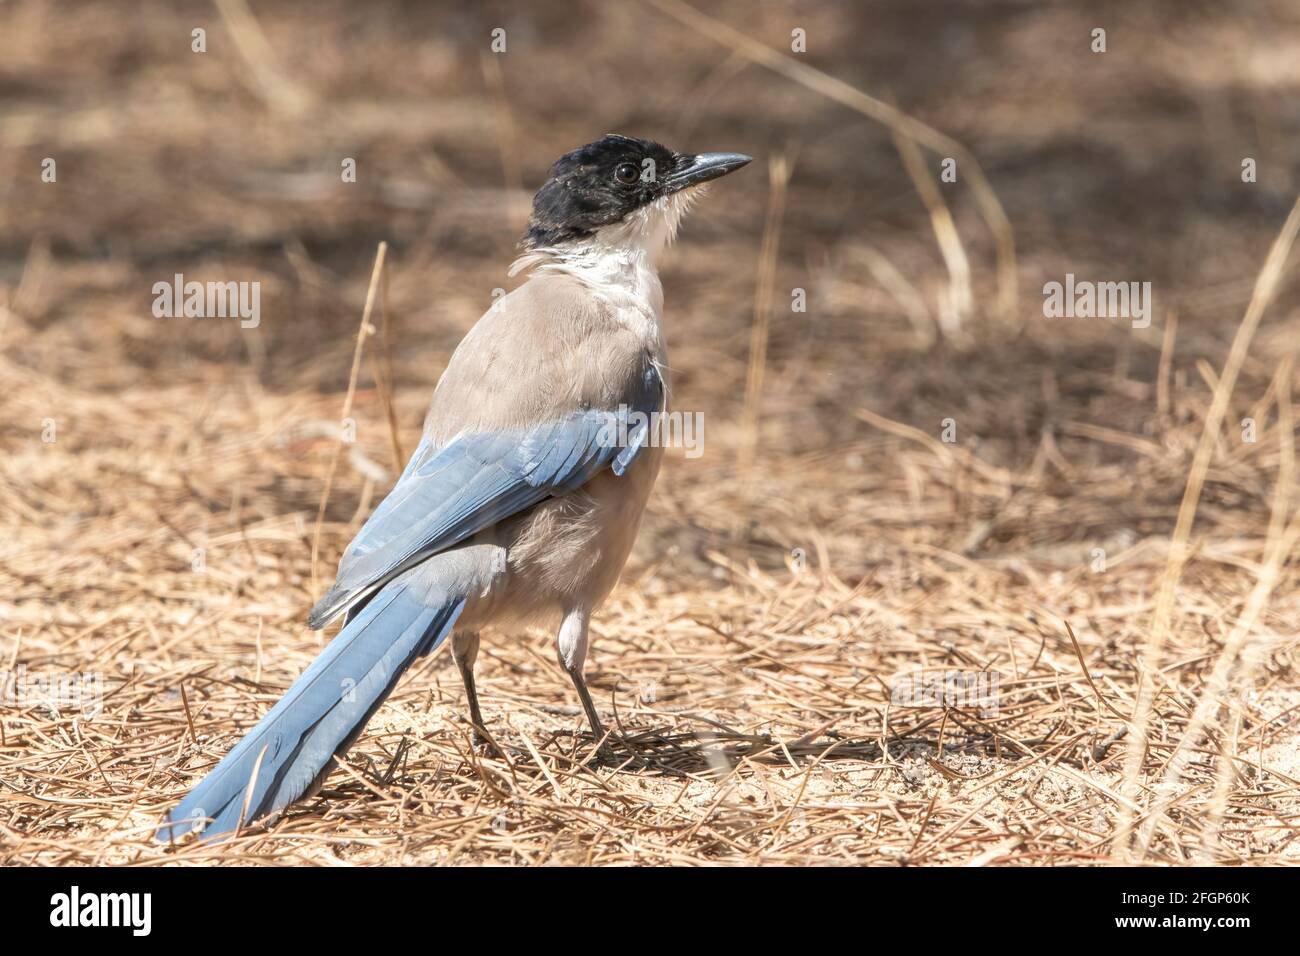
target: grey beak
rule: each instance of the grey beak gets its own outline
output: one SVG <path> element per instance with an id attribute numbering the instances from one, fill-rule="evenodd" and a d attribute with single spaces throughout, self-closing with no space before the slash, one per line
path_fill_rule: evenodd
<path id="1" fill-rule="evenodd" d="M 718 178 L 743 167 L 752 161 L 752 157 L 743 154 L 716 152 L 683 157 L 688 162 L 665 178 L 665 183 L 670 191 L 676 191 Z"/>

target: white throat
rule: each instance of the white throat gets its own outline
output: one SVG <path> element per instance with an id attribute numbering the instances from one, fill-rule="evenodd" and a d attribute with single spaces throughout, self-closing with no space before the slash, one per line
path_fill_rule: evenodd
<path id="1" fill-rule="evenodd" d="M 661 340 L 662 287 L 657 272 L 657 260 L 664 248 L 673 241 L 682 217 L 702 191 L 699 187 L 680 191 L 647 204 L 618 223 L 602 227 L 589 237 L 550 247 L 535 248 L 516 259 L 508 274 L 513 276 L 525 270 L 563 272 L 581 281 L 613 306 L 618 319 L 657 345 Z"/>

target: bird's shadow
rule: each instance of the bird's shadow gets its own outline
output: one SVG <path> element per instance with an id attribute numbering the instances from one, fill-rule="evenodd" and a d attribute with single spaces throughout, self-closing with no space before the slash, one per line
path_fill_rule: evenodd
<path id="1" fill-rule="evenodd" d="M 545 749 L 569 755 L 570 759 L 589 767 L 654 773 L 679 777 L 724 777 L 743 761 L 774 763 L 801 763 L 813 760 L 851 759 L 872 761 L 880 758 L 881 748 L 877 741 L 860 738 L 847 738 L 831 732 L 814 739 L 801 738 L 785 741 L 767 734 L 749 734 L 715 727 L 685 731 L 665 726 L 608 733 L 601 740 L 589 732 L 557 731 L 545 739 Z"/>
<path id="2" fill-rule="evenodd" d="M 892 735 L 883 741 L 879 737 L 845 736 L 830 729 L 786 740 L 767 734 L 747 734 L 710 721 L 701 729 L 682 730 L 669 727 L 612 730 L 601 741 L 589 732 L 558 731 L 545 738 L 543 752 L 563 754 L 578 764 L 620 770 L 655 772 L 677 777 L 726 777 L 742 762 L 776 763 L 795 766 L 841 760 L 878 762 L 885 753 L 894 762 L 910 755 L 924 755 L 944 773 L 961 777 L 933 758 L 937 741 L 932 737 L 911 733 Z M 943 742 L 943 753 L 993 753 L 997 748 L 991 735 L 976 734 Z"/>
<path id="3" fill-rule="evenodd" d="M 849 736 L 827 729 L 790 739 L 738 731 L 698 715 L 681 715 L 694 718 L 689 730 L 680 726 L 628 727 L 620 723 L 599 739 L 589 731 L 557 730 L 540 739 L 535 750 L 488 736 L 489 746 L 474 746 L 465 738 L 468 749 L 457 747 L 487 782 L 499 773 L 487 769 L 499 760 L 515 767 L 534 764 L 539 756 L 558 770 L 573 772 L 597 769 L 695 779 L 721 780 L 744 762 L 804 766 L 844 760 L 877 763 L 887 754 L 886 763 L 896 767 L 907 757 L 922 757 L 937 771 L 954 780 L 980 780 L 955 771 L 934 757 L 937 744 L 947 756 L 955 753 L 992 754 L 1000 750 L 992 734 L 951 735 L 940 745 L 936 738 L 917 733 L 932 722 L 927 721 L 881 740 L 879 736 Z M 404 737 L 387 761 L 356 768 L 375 785 L 386 786 L 407 776 L 409 769 L 406 760 L 411 741 Z"/>

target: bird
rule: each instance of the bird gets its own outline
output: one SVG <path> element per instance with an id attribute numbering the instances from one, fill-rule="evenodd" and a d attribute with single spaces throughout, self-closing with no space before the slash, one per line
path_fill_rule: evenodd
<path id="1" fill-rule="evenodd" d="M 647 139 L 609 134 L 560 156 L 534 198 L 529 223 L 509 275 L 525 277 L 513 291 L 498 297 L 459 343 L 436 385 L 420 442 L 396 483 L 343 552 L 334 584 L 312 609 L 307 624 L 316 630 L 341 617 L 342 629 L 252 730 L 166 815 L 155 836 L 166 842 L 191 832 L 219 840 L 255 821 L 272 822 L 289 806 L 314 795 L 410 666 L 447 640 L 464 685 L 474 746 L 490 748 L 473 676 L 481 634 L 541 625 L 555 631 L 557 661 L 571 679 L 596 742 L 607 738 L 584 677 L 592 616 L 615 586 L 634 541 L 663 453 L 650 425 L 667 408 L 669 378 L 662 323 L 663 294 L 656 263 L 689 208 L 710 182 L 748 165 L 752 157 L 732 152 L 682 153 Z"/>

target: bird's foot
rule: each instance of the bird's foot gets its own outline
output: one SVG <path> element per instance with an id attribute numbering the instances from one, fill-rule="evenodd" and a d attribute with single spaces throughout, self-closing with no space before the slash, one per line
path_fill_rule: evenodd
<path id="1" fill-rule="evenodd" d="M 619 741 L 618 737 L 606 731 L 602 725 L 590 729 L 590 739 L 598 758 L 603 761 L 608 761 L 613 759 L 617 756 L 616 751 Z"/>
<path id="2" fill-rule="evenodd" d="M 501 754 L 499 749 L 491 739 L 483 732 L 476 728 L 472 728 L 470 735 L 471 746 L 476 754 L 481 757 L 499 758 Z"/>

